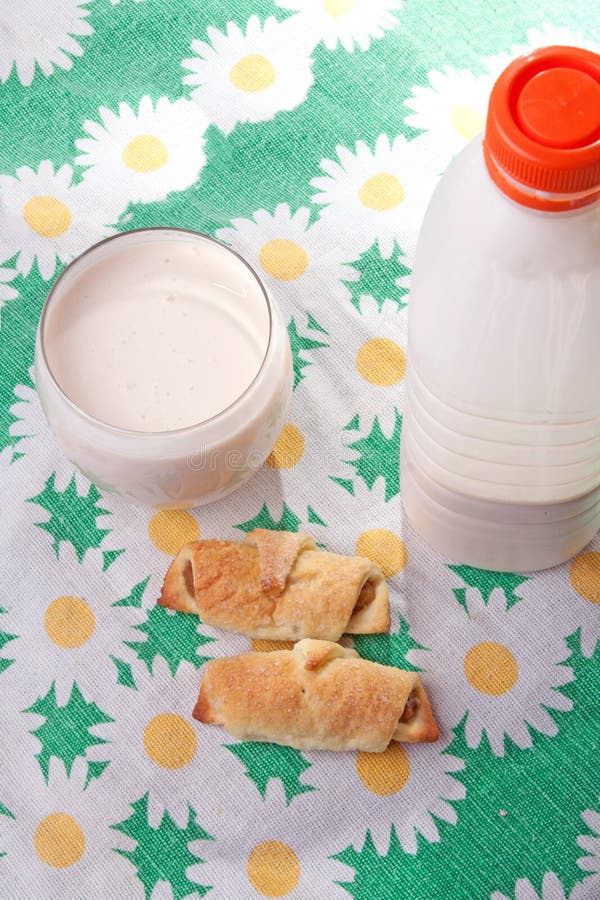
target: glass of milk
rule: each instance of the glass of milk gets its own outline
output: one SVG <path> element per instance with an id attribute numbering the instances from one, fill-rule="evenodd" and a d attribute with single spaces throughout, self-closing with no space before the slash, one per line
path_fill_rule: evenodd
<path id="1" fill-rule="evenodd" d="M 292 388 L 292 362 L 287 334 L 279 313 L 255 272 L 238 254 L 208 236 L 180 229 L 150 228 L 118 234 L 91 247 L 68 266 L 51 289 L 40 318 L 35 354 L 36 383 L 48 422 L 68 458 L 102 489 L 116 492 L 132 502 L 155 507 L 183 507 L 213 502 L 236 488 L 262 465 L 284 424 Z"/>

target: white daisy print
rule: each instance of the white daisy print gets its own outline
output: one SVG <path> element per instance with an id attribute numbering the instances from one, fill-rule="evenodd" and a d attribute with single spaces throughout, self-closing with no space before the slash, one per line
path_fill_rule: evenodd
<path id="1" fill-rule="evenodd" d="M 380 565 L 390 589 L 391 635 L 397 632 L 399 627 L 399 616 L 410 619 L 409 604 L 410 593 L 415 572 L 420 583 L 421 577 L 419 567 L 413 565 L 410 537 L 399 494 L 386 501 L 386 483 L 383 477 L 378 478 L 370 490 L 362 478 L 356 477 L 356 471 L 347 465 L 341 467 L 339 462 L 328 469 L 326 481 L 332 485 L 332 495 L 328 491 L 323 505 L 318 506 L 326 522 L 336 522 L 335 539 L 325 536 L 329 549 L 336 552 L 367 557 Z M 358 431 L 343 431 L 344 441 L 358 438 Z M 344 447 L 339 455 L 344 460 L 358 455 Z M 351 480 L 352 493 L 342 487 L 344 480 Z M 356 509 L 360 509 L 360 516 L 356 516 Z M 338 476 L 342 483 L 333 480 Z"/>
<path id="2" fill-rule="evenodd" d="M 413 112 L 404 119 L 407 124 L 427 132 L 416 139 L 430 166 L 441 172 L 452 158 L 470 141 L 484 130 L 486 120 L 489 97 L 494 81 L 491 75 L 474 76 L 470 71 L 444 66 L 443 71 L 431 71 L 428 75 L 429 87 L 413 86 L 411 97 L 404 102 Z"/>
<path id="3" fill-rule="evenodd" d="M 343 420 L 338 436 L 337 459 L 332 461 L 328 473 L 330 479 L 353 496 L 358 504 L 372 507 L 380 501 L 382 505 L 392 502 L 399 492 L 399 462 L 406 355 L 406 310 L 399 310 L 394 302 L 388 300 L 379 305 L 370 297 L 364 297 L 361 306 L 362 316 L 353 306 L 339 312 L 331 340 L 333 352 L 327 374 L 329 381 L 327 390 L 337 414 L 333 422 L 339 422 L 341 412 Z M 315 389 L 319 381 L 315 378 Z"/>
<path id="4" fill-rule="evenodd" d="M 600 637 L 600 536 L 596 536 L 588 547 L 566 564 L 540 572 L 520 586 L 519 593 L 526 601 L 537 626 L 565 637 L 579 629 L 581 653 L 589 658 L 593 655 Z"/>
<path id="5" fill-rule="evenodd" d="M 356 412 L 354 403 L 349 412 L 349 419 L 342 430 L 339 460 L 329 473 L 329 479 L 355 499 L 356 508 L 363 508 L 365 503 L 373 507 L 390 503 L 396 508 L 400 489 L 400 476 L 399 472 L 402 417 L 399 411 L 393 409 L 386 422 L 387 434 L 383 429 L 378 416 L 366 415 Z"/>
<path id="6" fill-rule="evenodd" d="M 353 869 L 331 858 L 337 847 L 338 841 L 331 847 L 324 846 L 324 835 L 330 833 L 331 811 L 328 820 L 317 821 L 312 801 L 317 792 L 304 793 L 294 799 L 296 814 L 292 818 L 282 795 L 277 798 L 267 795 L 267 802 L 263 801 L 247 778 L 242 776 L 253 791 L 248 795 L 239 780 L 239 762 L 235 791 L 224 792 L 223 801 L 229 805 L 229 816 L 214 822 L 212 831 L 215 841 L 201 845 L 204 863 L 197 866 L 197 879 L 213 886 L 210 893 L 217 900 L 231 900 L 233 883 L 238 900 L 256 900 L 257 896 L 284 897 L 288 900 L 304 900 L 317 897 L 329 900 L 343 900 L 349 895 L 337 882 L 352 881 Z M 298 827 L 303 813 L 311 823 L 311 827 Z M 227 882 L 222 879 L 223 870 L 228 872 Z"/>
<path id="7" fill-rule="evenodd" d="M 200 538 L 200 526 L 196 510 L 153 510 L 130 505 L 116 494 L 105 493 L 101 505 L 104 511 L 96 519 L 97 528 L 109 531 L 102 543 L 102 551 L 118 551 L 128 547 L 121 560 L 121 572 L 125 573 L 125 582 L 138 583 L 149 578 L 142 599 L 142 606 L 146 608 L 153 607 L 159 596 L 167 568 L 183 544 Z"/>
<path id="8" fill-rule="evenodd" d="M 323 323 L 330 331 L 329 341 L 332 352 L 328 361 L 328 374 L 333 380 L 332 390 L 339 392 L 338 408 L 350 407 L 359 416 L 361 429 L 370 426 L 376 417 L 386 437 L 390 437 L 395 429 L 397 414 L 402 412 L 406 363 L 407 325 L 407 310 L 402 310 L 390 299 L 380 305 L 371 297 L 363 297 L 360 314 L 351 304 L 336 312 L 335 320 L 330 324 L 324 316 Z"/>
<path id="9" fill-rule="evenodd" d="M 391 633 L 398 632 L 398 614 L 412 622 L 412 604 L 419 602 L 420 594 L 436 596 L 449 580 L 450 572 L 439 555 L 433 553 L 411 526 L 405 516 L 399 492 L 390 497 L 389 485 L 397 467 L 396 460 L 392 458 L 389 478 L 385 478 L 385 472 L 369 487 L 363 478 L 357 476 L 356 470 L 346 466 L 344 471 L 339 468 L 332 475 L 339 476 L 339 480 L 330 476 L 331 481 L 337 482 L 335 511 L 329 518 L 336 523 L 336 536 L 339 523 L 343 552 L 369 557 L 379 564 L 390 585 Z M 344 433 L 348 441 L 359 439 L 365 434 L 357 428 Z M 352 490 L 343 489 L 343 478 L 352 479 Z M 359 519 L 355 515 L 356 509 L 362 510 Z M 351 457 L 351 452 L 346 450 L 346 459 Z"/>
<path id="10" fill-rule="evenodd" d="M 203 728 L 191 715 L 200 684 L 200 676 L 194 667 L 186 663 L 182 664 L 174 677 L 164 659 L 156 658 L 150 674 L 141 664 L 134 667 L 135 688 L 115 689 L 115 703 L 119 711 L 116 721 L 93 726 L 92 733 L 108 742 L 88 747 L 87 760 L 109 761 L 108 770 L 112 769 L 113 779 L 121 772 L 128 771 L 127 800 L 132 801 L 148 792 L 148 820 L 151 827 L 159 827 L 165 809 L 179 828 L 188 822 L 189 803 L 194 804 L 189 784 L 199 782 L 206 787 L 209 771 L 212 778 L 217 778 L 217 764 L 209 763 Z M 200 805 L 204 813 L 207 790 Z M 213 759 L 220 758 L 219 751 L 212 754 Z"/>
<path id="11" fill-rule="evenodd" d="M 231 506 L 227 498 L 211 514 L 205 507 L 201 510 L 155 510 L 132 506 L 117 495 L 105 493 L 101 502 L 103 511 L 96 519 L 96 526 L 109 532 L 100 544 L 103 552 L 126 549 L 107 570 L 118 583 L 122 596 L 132 585 L 143 584 L 140 600 L 142 609 L 151 611 L 156 605 L 168 567 L 183 545 L 200 537 L 239 540 L 241 535 L 230 526 L 237 513 L 237 506 Z M 198 635 L 211 639 L 205 643 L 198 641 L 198 654 L 210 658 L 222 655 L 230 655 L 246 651 L 249 647 L 248 638 L 211 627 L 200 621 L 197 626 Z M 196 618 L 190 614 L 174 613 L 177 617 L 196 622 Z"/>
<path id="12" fill-rule="evenodd" d="M 98 788 L 98 781 L 85 787 L 87 764 L 77 759 L 68 778 L 61 762 L 54 757 L 50 762 L 49 780 L 47 784 L 39 770 L 29 766 L 22 753 L 15 761 L 12 774 L 21 789 L 11 811 L 15 818 L 0 817 L 5 856 L 0 857 L 0 880 L 2 884 L 17 886 L 17 896 L 38 897 L 42 886 L 44 895 L 55 897 L 97 897 L 98 873 L 102 871 L 102 889 L 104 897 L 126 897 L 132 900 L 143 900 L 144 890 L 128 863 L 114 849 L 124 846 L 125 838 L 110 827 L 124 811 L 118 791 L 109 795 Z M 25 847 L 28 854 L 24 862 Z"/>
<path id="13" fill-rule="evenodd" d="M 351 305 L 339 311 L 330 338 L 333 352 L 327 362 L 327 371 L 315 373 L 311 387 L 317 405 L 323 396 L 331 407 L 327 421 L 331 422 L 331 442 L 328 449 L 326 480 L 333 485 L 336 499 L 340 497 L 340 488 L 352 496 L 362 509 L 392 504 L 392 509 L 380 511 L 379 516 L 395 515 L 397 525 L 401 519 L 394 500 L 400 491 L 399 462 L 406 355 L 406 313 L 389 300 L 380 305 L 371 297 L 364 297 L 361 305 L 362 315 Z M 340 520 L 337 512 L 333 519 Z"/>
<path id="14" fill-rule="evenodd" d="M 454 774 L 464 769 L 464 762 L 457 757 L 443 753 L 439 745 L 415 745 L 392 742 L 383 753 L 356 753 L 336 754 L 317 752 L 303 754 L 313 764 L 310 771 L 311 781 L 319 789 L 313 802 L 321 809 L 343 807 L 348 796 L 352 796 L 352 815 L 344 824 L 340 821 L 336 836 L 339 847 L 352 843 L 356 848 L 363 843 L 366 829 L 370 830 L 374 842 L 380 854 L 387 854 L 392 825 L 405 852 L 416 854 L 418 834 L 430 843 L 440 840 L 435 818 L 455 825 L 461 807 L 452 805 L 466 796 L 465 786 Z"/>
<path id="15" fill-rule="evenodd" d="M 402 3 L 398 0 L 277 0 L 277 6 L 300 13 L 295 18 L 295 23 L 310 36 L 314 44 L 322 41 L 327 49 L 333 50 L 340 44 L 347 52 L 353 52 L 356 47 L 363 51 L 368 50 L 372 39 L 381 39 L 386 32 L 394 28 L 398 22 L 396 12 L 401 9 Z"/>
<path id="16" fill-rule="evenodd" d="M 87 7 L 91 0 L 58 0 L 50 5 L 42 0 L 19 0 L 19 2 L 2 4 L 2 28 L 0 32 L 0 82 L 6 82 L 14 68 L 18 79 L 25 86 L 29 86 L 35 77 L 37 65 L 45 77 L 51 75 L 56 67 L 67 70 L 73 67 L 73 58 L 83 55 L 83 48 L 76 38 L 93 34 L 93 29 L 86 19 L 90 11 Z"/>
<path id="17" fill-rule="evenodd" d="M 182 98 L 172 102 L 166 97 L 159 98 L 154 106 L 150 96 L 143 96 L 136 111 L 124 102 L 120 102 L 117 115 L 104 106 L 98 112 L 101 123 L 86 119 L 82 128 L 89 136 L 75 141 L 79 154 L 74 161 L 77 165 L 88 167 L 83 179 L 91 176 L 103 181 L 134 202 L 149 202 L 163 199 L 172 191 L 183 191 L 196 181 L 205 163 L 204 133 L 209 123 L 207 118 L 196 104 Z"/>
<path id="18" fill-rule="evenodd" d="M 135 660 L 135 653 L 126 643 L 143 641 L 144 635 L 134 628 L 145 620 L 146 612 L 134 606 L 114 605 L 126 595 L 115 584 L 119 581 L 117 560 L 106 572 L 102 572 L 103 556 L 101 550 L 89 549 L 79 563 L 73 546 L 65 542 L 61 543 L 58 559 L 51 546 L 37 542 L 34 565 L 21 567 L 10 595 L 3 600 L 2 629 L 17 636 L 0 650 L 0 657 L 16 660 L 12 667 L 17 671 L 36 673 L 36 679 L 29 679 L 23 690 L 28 692 L 29 705 L 36 700 L 40 692 L 55 682 L 57 703 L 62 706 L 68 702 L 75 681 L 87 701 L 96 700 L 102 687 L 117 681 L 118 672 L 113 657 L 126 662 Z"/>
<path id="19" fill-rule="evenodd" d="M 410 609 L 411 635 L 424 649 L 410 649 L 407 656 L 410 662 L 428 673 L 433 705 L 446 729 L 455 728 L 467 712 L 465 731 L 467 746 L 478 748 L 485 732 L 492 751 L 496 756 L 504 755 L 506 735 L 521 748 L 532 747 L 530 728 L 553 737 L 559 730 L 548 710 L 570 711 L 573 702 L 558 689 L 573 680 L 572 668 L 562 665 L 570 653 L 564 641 L 536 628 L 529 605 L 522 599 L 508 609 L 504 591 L 497 589 L 492 591 L 486 604 L 479 590 L 465 589 L 465 606 L 450 596 L 444 602 L 444 617 L 431 617 L 429 602 L 417 603 Z M 439 587 L 430 602 L 439 604 Z"/>
<path id="20" fill-rule="evenodd" d="M 39 768 L 36 756 L 42 749 L 42 744 L 32 731 L 43 723 L 43 717 L 23 712 L 28 706 L 28 698 L 23 689 L 27 676 L 16 671 L 13 664 L 0 673 L 0 688 L 2 692 L 2 711 L 4 722 L 10 722 L 10 727 L 0 728 L 0 758 L 3 762 L 2 769 L 5 773 L 4 780 L 0 789 L 0 802 L 12 809 L 19 801 L 22 791 L 22 783 L 17 779 L 13 769 L 19 758 L 25 758 L 27 770 Z M 0 613 L 0 634 L 3 627 L 3 617 Z"/>
<path id="21" fill-rule="evenodd" d="M 132 506 L 116 494 L 105 493 L 102 497 L 102 509 L 107 511 L 96 517 L 96 527 L 110 531 L 102 542 L 102 551 L 117 551 L 127 547 L 127 551 L 119 559 L 121 577 L 125 578 L 123 586 L 149 578 L 142 601 L 144 607 L 152 607 L 159 596 L 167 569 L 183 545 L 204 538 L 217 538 L 221 540 L 240 540 L 240 532 L 231 527 L 239 513 L 239 501 L 230 501 L 228 497 L 218 504 L 198 509 L 148 509 L 138 506 Z M 252 484 L 261 479 L 260 472 L 253 480 Z"/>
<path id="22" fill-rule="evenodd" d="M 340 435 L 344 422 L 333 398 L 328 390 L 328 380 L 315 375 L 311 391 L 305 393 L 302 403 L 292 403 L 288 419 L 265 463 L 265 473 L 276 473 L 276 477 L 264 485 L 263 490 L 269 491 L 270 485 L 280 483 L 284 498 L 294 496 L 294 508 L 301 509 L 311 506 L 314 521 L 302 525 L 301 529 L 310 532 L 317 542 L 327 542 L 331 539 L 319 521 L 323 517 L 323 521 L 329 521 L 325 510 L 330 506 L 331 495 L 338 493 L 334 485 L 328 481 L 327 476 L 343 451 Z M 316 437 L 314 430 L 314 422 L 321 417 L 328 422 L 327 432 Z M 314 484 L 317 478 L 320 483 L 319 494 L 315 497 Z M 269 502 L 269 509 L 275 515 L 275 504 Z M 336 528 L 336 541 L 341 537 Z"/>
<path id="23" fill-rule="evenodd" d="M 411 561 L 405 524 L 403 522 L 403 512 L 399 496 L 386 504 L 382 488 L 369 492 L 363 482 L 356 482 L 354 499 L 348 498 L 348 504 L 360 505 L 361 515 L 359 521 L 339 510 L 337 515 L 348 519 L 349 547 L 344 551 L 369 558 L 380 565 L 390 587 L 391 629 L 392 635 L 397 631 L 399 614 L 406 618 L 408 582 L 412 573 L 407 567 Z"/>
<path id="24" fill-rule="evenodd" d="M 12 447 L 6 447 L 0 453 L 0 538 L 6 553 L 11 546 L 23 548 L 26 533 L 36 546 L 39 541 L 40 531 L 35 528 L 36 524 L 48 521 L 50 513 L 39 505 L 26 502 L 30 497 L 34 495 L 37 475 L 35 465 L 25 458 L 16 457 Z"/>
<path id="25" fill-rule="evenodd" d="M 573 887 L 571 893 L 567 894 L 561 881 L 555 873 L 550 871 L 545 873 L 542 881 L 541 892 L 538 892 L 526 877 L 516 881 L 514 893 L 510 897 L 499 891 L 494 891 L 489 900 L 514 900 L 530 900 L 594 900 L 600 895 L 600 881 L 595 877 L 585 878 Z"/>
<path id="26" fill-rule="evenodd" d="M 543 878 L 541 893 L 537 892 L 528 879 L 523 878 L 516 881 L 514 894 L 514 900 L 567 900 L 567 896 L 560 880 L 554 872 L 546 872 Z M 512 898 L 499 891 L 495 891 L 491 896 L 490 900 L 512 900 Z"/>
<path id="27" fill-rule="evenodd" d="M 512 45 L 509 50 L 492 56 L 485 61 L 486 68 L 497 78 L 515 57 L 526 55 L 536 49 L 548 46 L 577 46 L 598 53 L 600 48 L 598 42 L 587 37 L 581 30 L 564 27 L 558 27 L 546 22 L 539 28 L 532 28 L 527 31 L 525 44 L 516 43 Z"/>
<path id="28" fill-rule="evenodd" d="M 387 135 L 381 134 L 377 139 L 374 152 L 362 141 L 358 141 L 354 152 L 342 146 L 337 147 L 338 161 L 323 159 L 320 165 L 325 174 L 312 180 L 311 185 L 319 191 L 313 196 L 313 202 L 326 206 L 321 217 L 335 229 L 346 250 L 346 261 L 354 261 L 377 240 L 382 258 L 389 259 L 397 242 L 405 254 L 413 250 L 424 213 L 437 179 L 425 169 L 422 153 L 416 145 L 400 135 L 391 141 Z"/>
<path id="29" fill-rule="evenodd" d="M 16 270 L 9 267 L 1 266 L 0 269 L 0 328 L 1 326 L 1 311 L 7 302 L 18 297 L 19 296 L 18 292 L 10 283 L 18 274 Z"/>
<path id="30" fill-rule="evenodd" d="M 74 477 L 77 491 L 80 496 L 87 495 L 91 483 L 64 455 L 47 423 L 35 385 L 35 373 L 33 365 L 29 370 L 31 385 L 17 384 L 14 389 L 14 394 L 17 399 L 9 409 L 15 420 L 9 427 L 9 434 L 16 439 L 15 450 L 24 455 L 32 462 L 32 480 L 30 484 L 30 496 L 34 496 L 42 487 L 53 472 L 55 476 L 54 485 L 57 491 L 63 492 Z"/>
<path id="31" fill-rule="evenodd" d="M 347 302 L 350 298 L 350 292 L 345 282 L 354 282 L 360 277 L 356 270 L 340 261 L 334 232 L 321 221 L 309 225 L 310 209 L 303 207 L 292 213 L 287 204 L 279 204 L 272 214 L 263 209 L 256 211 L 251 219 L 234 218 L 230 226 L 216 231 L 216 237 L 236 249 L 250 262 L 278 302 L 284 302 L 286 313 L 292 313 L 318 302 L 319 297 L 325 295 L 334 304 Z"/>
<path id="32" fill-rule="evenodd" d="M 17 254 L 16 270 L 26 276 L 36 260 L 42 278 L 48 281 L 54 274 L 57 263 L 66 263 L 92 244 L 115 232 L 114 225 L 125 203 L 120 197 L 107 198 L 105 187 L 95 181 L 72 186 L 73 172 L 71 165 L 64 164 L 55 172 L 51 161 L 45 160 L 40 163 L 37 172 L 26 166 L 19 168 L 14 176 L 0 175 L 0 260 L 8 260 Z"/>
<path id="33" fill-rule="evenodd" d="M 574 886 L 569 896 L 569 900 L 596 900 L 600 895 L 600 876 L 594 875 L 585 878 Z"/>
<path id="34" fill-rule="evenodd" d="M 593 877 L 598 881 L 600 887 L 600 811 L 589 809 L 582 812 L 582 818 L 592 833 L 579 836 L 577 840 L 579 847 L 585 851 L 586 855 L 579 858 L 578 863 L 579 867 L 586 872 L 593 873 Z"/>
<path id="35" fill-rule="evenodd" d="M 217 126 L 227 135 L 240 122 L 257 122 L 270 120 L 280 111 L 293 109 L 304 101 L 313 82 L 312 61 L 308 50 L 303 49 L 291 24 L 280 23 L 273 17 L 268 17 L 262 26 L 259 18 L 253 14 L 248 21 L 244 34 L 234 22 L 228 22 L 226 33 L 222 33 L 212 26 L 207 29 L 208 42 L 194 40 L 191 45 L 194 57 L 183 60 L 182 65 L 191 72 L 183 77 L 184 84 L 192 86 L 191 97 Z"/>

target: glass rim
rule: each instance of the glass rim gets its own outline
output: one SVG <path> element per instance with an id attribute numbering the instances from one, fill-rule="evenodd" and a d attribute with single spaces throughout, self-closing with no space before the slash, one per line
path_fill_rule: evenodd
<path id="1" fill-rule="evenodd" d="M 273 342 L 273 304 L 265 285 L 253 266 L 238 252 L 213 236 L 200 231 L 172 226 L 150 226 L 117 233 L 109 236 L 89 246 L 68 263 L 53 284 L 45 298 L 39 320 L 37 332 L 40 353 L 46 370 L 54 386 L 64 401 L 79 415 L 93 425 L 125 437 L 152 439 L 190 434 L 200 428 L 214 424 L 229 413 L 245 399 L 259 379 L 265 367 L 266 361 Z M 259 287 L 267 308 L 269 324 L 269 331 L 263 358 L 259 367 L 252 380 L 240 395 L 226 407 L 207 419 L 180 428 L 158 431 L 144 431 L 117 426 L 93 416 L 72 400 L 56 379 L 47 359 L 44 333 L 49 308 L 63 278 L 86 257 L 105 245 L 133 235 L 150 234 L 154 232 L 170 232 L 174 235 L 189 235 L 215 244 L 236 258 L 252 275 Z"/>

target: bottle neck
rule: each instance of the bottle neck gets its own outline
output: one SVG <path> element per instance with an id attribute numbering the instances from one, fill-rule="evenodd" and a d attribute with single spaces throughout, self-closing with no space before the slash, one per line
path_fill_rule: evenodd
<path id="1" fill-rule="evenodd" d="M 600 184 L 591 190 L 575 193 L 555 193 L 540 191 L 519 182 L 501 168 L 490 151 L 485 139 L 483 145 L 483 152 L 486 165 L 489 175 L 500 190 L 511 199 L 521 205 L 529 208 L 549 212 L 559 212 L 568 211 L 584 207 L 594 203 L 600 199 Z"/>

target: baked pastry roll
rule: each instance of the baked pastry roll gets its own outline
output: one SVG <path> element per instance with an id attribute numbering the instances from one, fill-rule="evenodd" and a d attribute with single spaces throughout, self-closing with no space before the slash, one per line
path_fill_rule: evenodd
<path id="1" fill-rule="evenodd" d="M 193 717 L 202 722 L 221 725 L 235 737 L 248 741 L 268 741 L 301 749 L 383 751 L 391 740 L 414 742 L 437 740 L 439 733 L 420 675 L 361 659 L 356 651 L 331 642 L 306 639 L 296 644 L 293 649 L 266 653 L 250 652 L 234 657 L 215 659 L 206 664 Z"/>
<path id="2" fill-rule="evenodd" d="M 306 534 L 255 529 L 241 542 L 202 540 L 184 545 L 168 570 L 158 604 L 175 610 L 198 614 L 205 623 L 261 639 L 295 641 L 307 637 L 336 640 L 344 633 L 375 633 L 389 631 L 390 621 L 388 588 L 379 566 L 366 558 L 344 556 L 319 550 L 313 538 Z"/>

